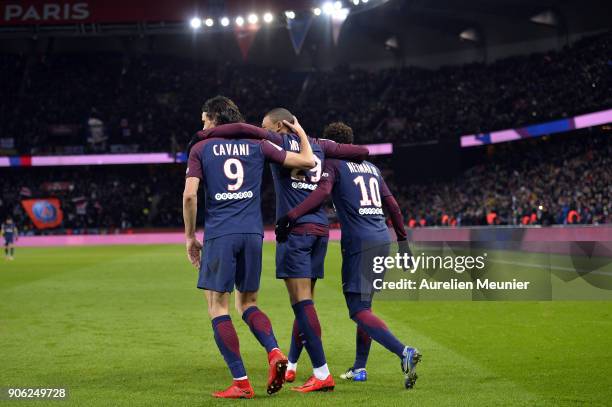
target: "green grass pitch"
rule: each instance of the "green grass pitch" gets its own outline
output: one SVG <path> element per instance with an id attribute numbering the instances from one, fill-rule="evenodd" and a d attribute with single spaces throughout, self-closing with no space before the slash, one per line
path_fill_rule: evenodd
<path id="1" fill-rule="evenodd" d="M 210 393 L 229 385 L 230 375 L 215 345 L 202 292 L 195 288 L 196 272 L 187 262 L 183 247 L 175 245 L 62 248 L 17 248 L 17 260 L 0 263 L 0 387 L 64 386 L 70 388 L 70 401 L 0 401 L 0 405 L 148 406 L 190 406 L 239 404 L 293 406 L 332 405 L 437 406 L 475 405 L 576 406 L 612 404 L 612 302 L 411 302 L 379 301 L 373 307 L 399 338 L 419 348 L 424 354 L 415 390 L 405 391 L 397 358 L 373 343 L 367 383 L 349 383 L 338 380 L 335 392 L 303 395 L 285 389 L 271 398 L 265 392 L 267 368 L 265 353 L 233 309 L 232 316 L 240 338 L 243 358 L 256 392 L 256 399 L 249 401 L 212 400 Z M 349 320 L 340 290 L 339 275 L 340 256 L 338 244 L 332 243 L 327 258 L 326 277 L 317 287 L 316 303 L 323 330 L 323 340 L 330 368 L 335 377 L 353 363 L 355 325 Z M 270 317 L 282 348 L 287 351 L 293 317 L 283 284 L 274 278 L 274 245 L 266 244 L 260 306 Z M 298 369 L 298 383 L 305 381 L 311 365 L 305 352 Z"/>

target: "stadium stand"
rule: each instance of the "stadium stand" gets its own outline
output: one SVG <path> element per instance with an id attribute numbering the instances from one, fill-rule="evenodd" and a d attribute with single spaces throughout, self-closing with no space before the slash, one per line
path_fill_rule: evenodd
<path id="1" fill-rule="evenodd" d="M 157 151 L 181 152 L 198 127 L 202 97 L 222 92 L 236 100 L 249 122 L 258 123 L 269 108 L 280 105 L 293 109 L 313 135 L 321 134 L 324 124 L 341 119 L 354 127 L 358 143 L 389 142 L 399 145 L 436 141 L 458 144 L 460 135 L 567 117 L 612 106 L 612 60 L 612 32 L 580 40 L 564 50 L 505 59 L 491 64 L 473 64 L 429 70 L 417 68 L 384 69 L 376 72 L 342 68 L 329 72 L 291 72 L 278 69 L 219 63 L 205 63 L 159 55 L 125 58 L 117 54 L 71 54 L 30 56 L 3 55 L 0 59 L 0 74 L 18 80 L 1 82 L 4 97 L 0 109 L 0 138 L 13 138 L 15 153 L 26 154 Z M 409 184 L 396 175 L 385 158 L 378 161 L 399 196 L 409 226 L 447 226 L 501 224 L 599 224 L 612 222 L 610 197 L 612 144 L 603 130 L 591 130 L 575 136 L 507 144 L 502 153 L 464 168 L 462 173 L 436 182 L 425 181 Z M 1 183 L 0 215 L 14 215 L 24 231 L 33 230 L 19 203 L 22 198 L 53 195 L 61 198 L 65 215 L 63 229 L 77 234 L 104 226 L 105 230 L 181 226 L 178 183 L 173 181 L 182 177 L 183 166 L 170 164 L 159 166 L 138 166 L 59 168 L 11 168 L 7 174 L 18 183 Z M 265 203 L 265 222 L 273 223 L 273 204 Z M 271 182 L 266 182 L 267 196 L 272 200 Z"/>
<path id="2" fill-rule="evenodd" d="M 361 143 L 379 142 L 410 143 L 436 140 L 457 141 L 461 135 L 514 127 L 596 111 L 612 106 L 612 63 L 609 58 L 612 51 L 612 32 L 580 40 L 564 50 L 503 59 L 492 64 L 471 64 L 430 70 L 410 67 L 369 72 L 341 67 L 331 72 L 293 72 L 270 68 L 195 61 L 162 55 L 125 58 L 119 54 L 73 55 L 46 55 L 33 57 L 3 56 L 0 60 L 2 76 L 20 79 L 3 83 L 3 99 L 0 111 L 0 135 L 14 138 L 17 152 L 21 154 L 46 154 L 67 152 L 181 151 L 199 126 L 200 104 L 204 96 L 222 93 L 236 100 L 249 122 L 260 123 L 263 114 L 272 107 L 284 106 L 298 113 L 313 135 L 320 134 L 326 123 L 340 119 L 352 125 Z M 97 131 L 91 119 L 97 119 L 104 130 L 100 137 L 91 137 Z"/>
<path id="3" fill-rule="evenodd" d="M 449 180 L 430 183 L 405 184 L 390 168 L 387 159 L 378 159 L 377 164 L 385 169 L 385 177 L 398 198 L 407 224 L 414 227 L 427 226 L 461 226 L 495 224 L 523 225 L 578 224 L 597 224 L 612 223 L 612 175 L 609 170 L 612 166 L 612 141 L 606 133 L 534 140 L 506 144 L 504 153 L 495 155 Z M 147 227 L 180 227 L 182 223 L 180 203 L 176 201 L 183 187 L 175 180 L 183 178 L 184 169 L 183 165 L 164 165 L 79 167 L 78 172 L 70 167 L 44 168 L 10 168 L 11 176 L 20 181 L 17 185 L 2 183 L 0 204 L 0 214 L 11 214 L 28 232 L 34 229 L 19 203 L 22 198 L 56 196 L 61 199 L 64 212 L 64 229 L 71 229 L 71 233 L 91 233 Z M 269 224 L 274 222 L 273 186 L 267 173 L 264 182 L 264 221 Z M 496 215 L 495 221 L 488 222 L 487 216 L 490 212 Z M 570 215 L 570 211 L 577 211 L 574 219 Z"/>

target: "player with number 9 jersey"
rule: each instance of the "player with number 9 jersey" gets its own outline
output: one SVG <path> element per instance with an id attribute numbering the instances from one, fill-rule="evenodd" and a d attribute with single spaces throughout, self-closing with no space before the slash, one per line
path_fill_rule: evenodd
<path id="1" fill-rule="evenodd" d="M 263 224 L 261 212 L 261 184 L 266 161 L 275 162 L 282 166 L 287 152 L 268 141 L 252 140 L 231 140 L 210 138 L 199 142 L 192 147 L 188 162 L 187 177 L 197 177 L 203 182 L 205 189 L 205 236 L 204 259 L 198 287 L 221 292 L 232 292 L 235 281 L 239 291 L 258 291 L 261 268 L 261 247 L 263 236 Z M 233 254 L 239 245 L 247 248 L 237 260 Z M 235 261 L 241 262 L 238 273 L 243 274 L 241 279 L 233 271 L 236 267 Z M 254 272 L 246 272 L 251 267 Z"/>
<path id="2" fill-rule="evenodd" d="M 296 318 L 294 322 L 287 374 L 287 381 L 294 381 L 298 358 L 305 343 L 311 360 L 314 384 L 309 382 L 295 390 L 305 392 L 333 388 L 333 382 L 327 366 L 316 315 L 316 311 L 313 301 L 314 287 L 316 280 L 324 277 L 324 263 L 329 235 L 327 213 L 322 205 L 296 219 L 296 224 L 291 234 L 286 241 L 278 241 L 276 253 L 276 277 L 285 281 Z M 289 169 L 274 163 L 270 164 L 275 186 L 277 223 L 281 216 L 302 202 L 317 188 L 317 184 L 321 177 L 325 157 L 336 157 L 360 161 L 367 157 L 368 151 L 367 147 L 345 144 L 339 144 L 330 140 L 309 138 L 309 142 L 314 155 L 315 167 L 308 170 Z M 229 137 L 238 135 L 268 140 L 290 152 L 296 153 L 301 151 L 300 138 L 292 132 L 287 123 L 292 121 L 293 115 L 285 108 L 276 108 L 267 113 L 262 122 L 262 128 L 239 123 L 216 127 L 208 132 L 208 136 Z M 299 336 L 305 340 L 295 340 Z"/>
<path id="3" fill-rule="evenodd" d="M 277 279 L 298 278 L 318 279 L 323 278 L 324 272 L 323 266 L 327 247 L 328 233 L 328 218 L 324 206 L 314 209 L 297 219 L 289 242 L 279 243 L 277 247 L 276 265 Z M 270 165 L 275 187 L 276 205 L 276 220 L 301 203 L 316 189 L 322 173 L 325 158 L 340 158 L 360 162 L 369 155 L 366 147 L 349 144 L 340 144 L 331 140 L 310 138 L 310 144 L 314 155 L 315 167 L 309 170 L 291 169 L 273 162 Z M 202 139 L 217 137 L 231 139 L 236 136 L 259 140 L 267 140 L 287 151 L 296 153 L 300 152 L 300 139 L 296 134 L 292 134 L 283 123 L 283 119 L 289 119 L 294 116 L 286 109 L 278 108 L 268 112 L 263 121 L 264 129 L 242 123 L 223 125 L 197 134 Z"/>
<path id="4" fill-rule="evenodd" d="M 256 305 L 262 266 L 263 224 L 261 210 L 261 186 L 263 171 L 266 161 L 274 162 L 288 167 L 308 170 L 316 165 L 307 136 L 294 117 L 294 130 L 299 134 L 301 150 L 298 154 L 286 151 L 268 141 L 256 140 L 207 138 L 196 143 L 190 149 L 183 198 L 183 210 L 187 255 L 191 263 L 199 269 L 198 288 L 204 289 L 216 343 L 233 377 L 232 385 L 225 390 L 213 393 L 214 398 L 253 398 L 254 392 L 248 378 L 240 352 L 237 334 L 229 315 L 229 294 L 236 288 L 236 307 L 242 314 L 242 318 L 268 354 L 268 373 L 267 392 L 272 395 L 283 387 L 287 359 L 280 350 L 269 319 Z M 202 119 L 205 131 L 222 125 L 244 121 L 234 101 L 222 96 L 217 96 L 206 101 L 202 109 Z M 197 194 L 200 183 L 205 187 L 205 238 L 204 247 L 196 240 Z"/>
<path id="5" fill-rule="evenodd" d="M 282 165 L 286 152 L 277 146 L 267 141 L 249 140 L 232 140 L 211 138 L 199 142 L 191 149 L 188 165 L 187 177 L 198 177 L 204 182 L 205 190 L 205 224 L 206 240 L 237 233 L 263 235 L 263 225 L 261 211 L 261 196 L 260 192 L 264 167 L 267 160 Z"/>

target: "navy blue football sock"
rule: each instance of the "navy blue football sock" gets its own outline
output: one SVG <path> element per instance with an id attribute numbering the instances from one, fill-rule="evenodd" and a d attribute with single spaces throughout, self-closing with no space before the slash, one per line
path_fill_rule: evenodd
<path id="1" fill-rule="evenodd" d="M 245 310 L 242 316 L 242 318 L 249 327 L 251 331 L 259 342 L 266 350 L 269 354 L 274 348 L 278 348 L 278 344 L 273 332 L 271 323 L 268 317 L 256 306 L 252 306 Z"/>
<path id="2" fill-rule="evenodd" d="M 372 339 L 369 335 L 365 330 L 358 326 L 357 325 L 356 334 L 356 352 L 355 361 L 353 367 L 355 370 L 365 368 L 367 363 L 368 358 L 371 345 Z"/>
<path id="3" fill-rule="evenodd" d="M 304 300 L 297 303 L 292 306 L 298 324 L 299 330 L 303 335 L 304 341 L 304 345 L 311 359 L 313 368 L 317 368 L 326 364 L 326 360 L 321 339 L 321 329 L 317 314 L 312 300 Z"/>
<path id="4" fill-rule="evenodd" d="M 384 322 L 379 318 L 369 309 L 365 309 L 357 312 L 351 318 L 357 323 L 359 327 L 366 331 L 371 338 L 379 343 L 387 349 L 402 358 L 405 345 L 398 340 L 389 330 Z"/>
<path id="5" fill-rule="evenodd" d="M 293 327 L 289 352 L 288 357 L 289 362 L 294 363 L 294 365 L 298 361 L 304 346 L 303 341 L 303 335 L 299 331 L 297 319 L 294 319 Z"/>
<path id="6" fill-rule="evenodd" d="M 242 378 L 246 376 L 246 371 L 240 354 L 239 341 L 238 337 L 230 317 L 229 315 L 223 315 L 212 319 L 212 326 L 216 343 L 228 366 L 234 379 Z"/>

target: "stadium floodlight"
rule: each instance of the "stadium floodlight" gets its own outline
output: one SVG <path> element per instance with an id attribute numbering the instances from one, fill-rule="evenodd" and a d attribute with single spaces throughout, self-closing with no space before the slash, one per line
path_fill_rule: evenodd
<path id="1" fill-rule="evenodd" d="M 197 17 L 195 17 L 190 20 L 190 24 L 193 29 L 198 29 L 201 27 L 202 23 L 201 19 Z"/>
<path id="2" fill-rule="evenodd" d="M 325 2 L 322 7 L 322 10 L 324 14 L 330 15 L 332 14 L 334 10 L 334 6 L 333 3 L 329 2 Z"/>
<path id="3" fill-rule="evenodd" d="M 338 10 L 334 10 L 331 16 L 333 20 L 342 22 L 345 21 L 348 16 L 349 12 L 349 9 L 345 8 L 343 8 Z"/>
<path id="4" fill-rule="evenodd" d="M 206 26 L 208 27 L 212 27 L 214 24 L 214 20 L 211 18 L 206 18 L 205 23 Z"/>
<path id="5" fill-rule="evenodd" d="M 356 6 L 360 4 L 360 0 L 353 0 L 353 4 Z"/>
<path id="6" fill-rule="evenodd" d="M 290 10 L 285 12 L 285 16 L 289 19 L 295 19 L 296 15 L 294 11 Z"/>
<path id="7" fill-rule="evenodd" d="M 257 15 L 255 14 L 250 14 L 247 19 L 250 25 L 251 24 L 255 24 L 257 23 L 259 19 Z"/>
<path id="8" fill-rule="evenodd" d="M 267 12 L 263 15 L 263 19 L 265 23 L 270 23 L 272 22 L 274 18 L 272 13 L 268 12 Z"/>
<path id="9" fill-rule="evenodd" d="M 364 4 L 369 2 L 367 1 L 369 0 L 362 0 L 362 1 Z"/>
<path id="10" fill-rule="evenodd" d="M 479 42 L 481 38 L 479 31 L 475 28 L 467 28 L 460 33 L 459 36 L 461 40 L 475 42 Z"/>
<path id="11" fill-rule="evenodd" d="M 532 16 L 530 19 L 531 22 L 538 24 L 546 25 L 550 26 L 554 26 L 558 25 L 559 18 L 555 12 L 551 10 L 547 10 Z"/>
<path id="12" fill-rule="evenodd" d="M 333 5 L 335 10 L 339 10 L 342 9 L 342 5 L 343 6 L 341 1 L 335 1 Z"/>
<path id="13" fill-rule="evenodd" d="M 236 25 L 241 26 L 245 25 L 244 24 L 244 18 L 242 16 L 238 16 L 235 20 Z"/>
<path id="14" fill-rule="evenodd" d="M 228 17 L 225 17 L 221 18 L 220 22 L 222 26 L 227 27 L 230 23 L 230 21 Z"/>
<path id="15" fill-rule="evenodd" d="M 314 8 L 313 11 L 314 15 L 317 16 L 321 15 L 322 11 L 321 9 L 317 7 L 318 8 Z"/>
<path id="16" fill-rule="evenodd" d="M 399 42 L 397 37 L 396 36 L 392 36 L 385 41 L 385 47 L 390 50 L 395 50 L 399 49 Z"/>

